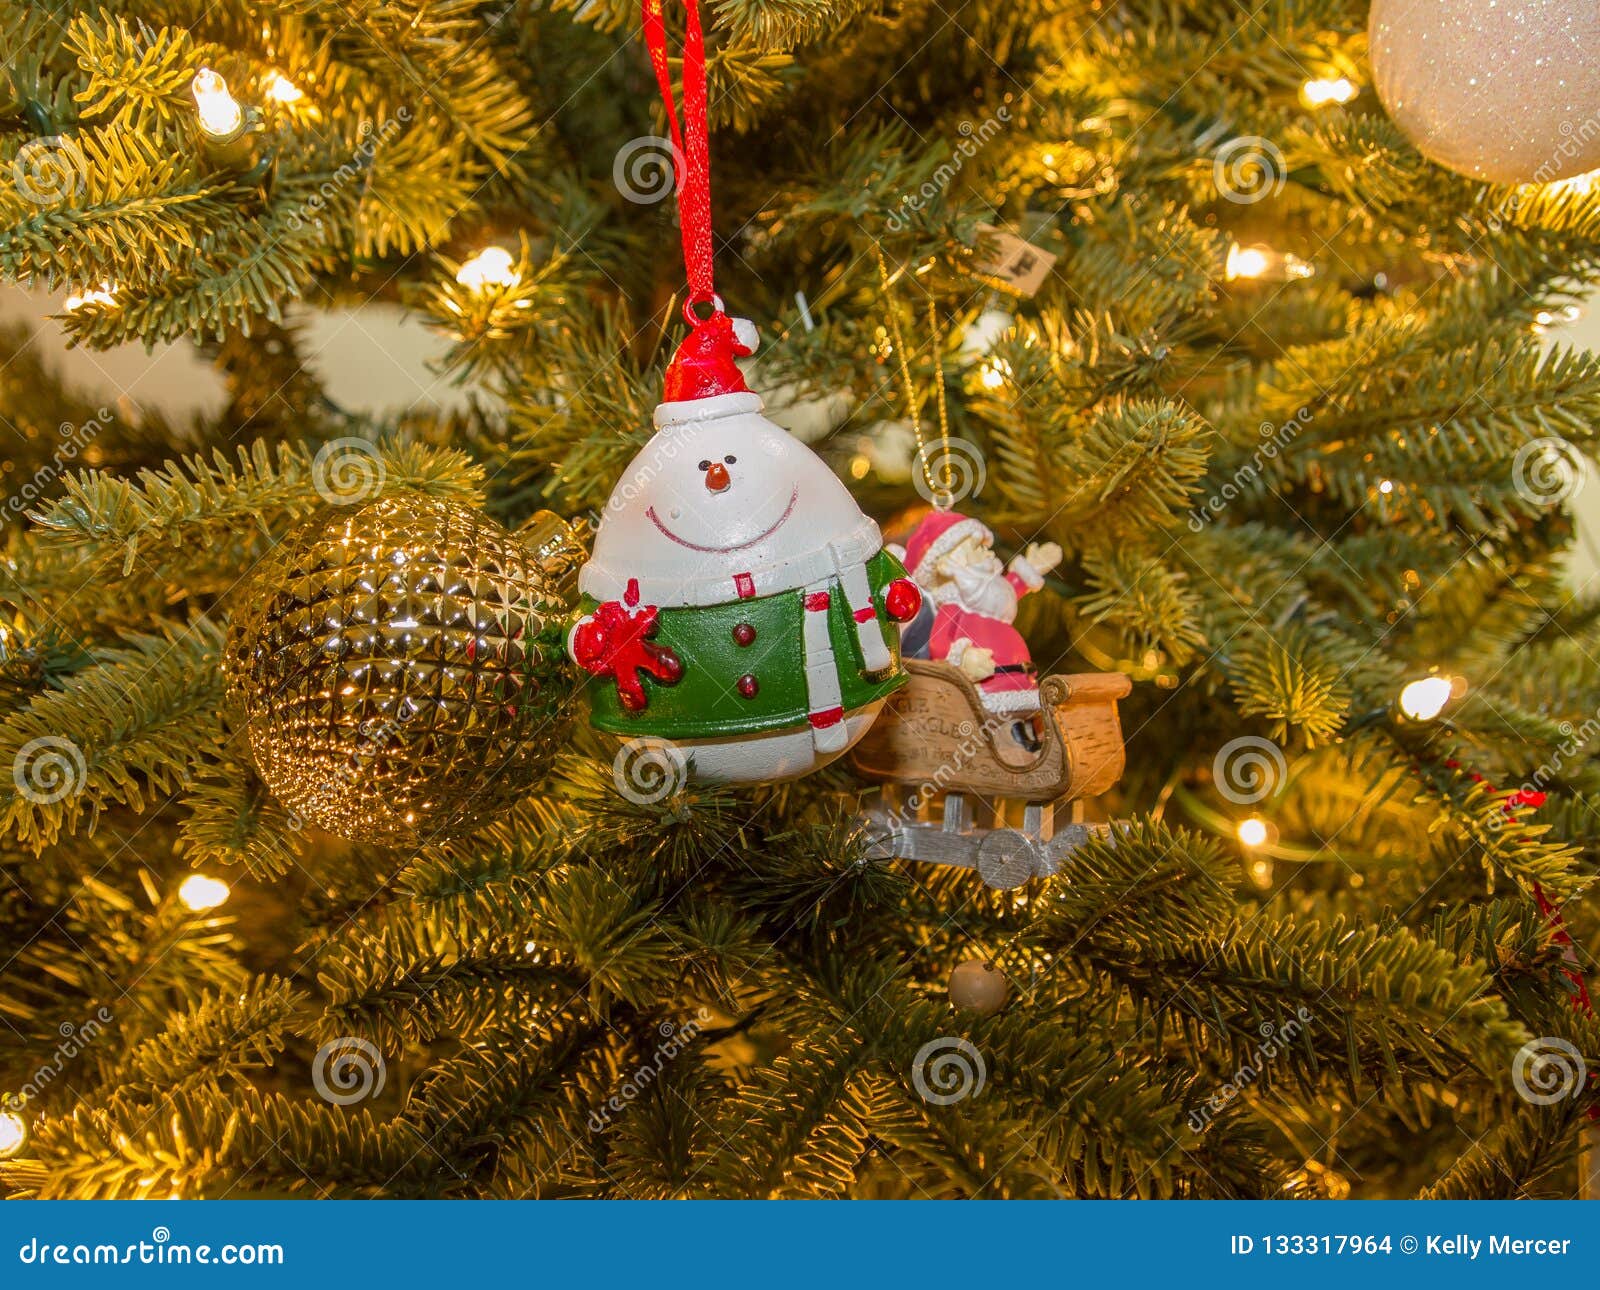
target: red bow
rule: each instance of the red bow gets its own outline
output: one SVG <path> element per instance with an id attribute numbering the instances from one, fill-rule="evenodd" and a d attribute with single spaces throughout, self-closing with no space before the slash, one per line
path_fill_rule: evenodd
<path id="1" fill-rule="evenodd" d="M 658 626 L 658 609 L 650 605 L 632 611 L 619 601 L 609 601 L 599 605 L 593 614 L 581 622 L 572 635 L 572 654 L 577 663 L 594 676 L 613 676 L 621 704 L 630 712 L 644 711 L 648 701 L 640 676 L 641 672 L 664 684 L 673 685 L 683 676 L 682 662 L 671 648 L 651 644 L 647 638 L 654 635 Z"/>

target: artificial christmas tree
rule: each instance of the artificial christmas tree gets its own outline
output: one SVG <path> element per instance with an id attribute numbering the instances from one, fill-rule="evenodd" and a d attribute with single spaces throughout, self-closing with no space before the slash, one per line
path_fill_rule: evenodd
<path id="1" fill-rule="evenodd" d="M 198 347 L 228 382 L 221 410 L 170 419 L 62 378 L 40 335 L 0 334 L 7 452 L 0 613 L 0 1182 L 12 1196 L 1503 1196 L 1576 1194 L 1600 1051 L 1588 994 L 1596 903 L 1600 602 L 1565 569 L 1600 406 L 1600 361 L 1540 333 L 1600 279 L 1600 199 L 1585 181 L 1489 188 L 1426 161 L 1373 93 L 1360 0 L 1056 0 L 878 7 L 847 0 L 728 0 L 707 22 L 704 96 L 718 183 L 689 293 L 705 318 L 707 278 L 765 333 L 758 384 L 834 409 L 808 445 L 891 538 L 910 533 L 922 475 L 882 477 L 858 445 L 868 428 L 946 408 L 940 500 L 991 529 L 1001 559 L 1053 542 L 1063 557 L 1016 611 L 1039 676 L 1092 676 L 1118 774 L 1057 764 L 1047 793 L 1085 781 L 1059 871 L 997 883 L 884 855 L 860 820 L 867 783 L 844 758 L 794 783 L 743 787 L 688 782 L 657 745 L 654 788 L 631 793 L 613 741 L 574 721 L 546 778 L 508 795 L 486 760 L 450 782 L 510 808 L 466 837 L 393 846 L 340 839 L 299 818 L 254 772 L 249 736 L 225 701 L 224 647 L 257 567 L 329 498 L 328 446 L 361 442 L 373 503 L 473 508 L 513 531 L 541 508 L 595 522 L 652 426 L 684 302 L 674 205 L 630 178 L 643 149 L 680 183 L 705 143 L 667 122 L 637 9 L 630 4 L 111 2 L 90 8 L 4 3 L 0 270 L 49 300 L 69 338 L 90 352 L 128 342 Z M 439 329 L 442 363 L 471 390 L 456 412 L 369 414 L 329 396 L 307 317 L 401 302 Z M 1008 985 L 1000 1011 L 952 1007 L 951 972 L 981 963 Z M 734 447 L 670 463 L 705 490 L 745 465 Z M 585 704 L 616 681 L 570 671 Z M 935 796 L 972 770 L 955 763 L 928 778 Z M 595 553 L 619 575 L 645 549 Z"/>

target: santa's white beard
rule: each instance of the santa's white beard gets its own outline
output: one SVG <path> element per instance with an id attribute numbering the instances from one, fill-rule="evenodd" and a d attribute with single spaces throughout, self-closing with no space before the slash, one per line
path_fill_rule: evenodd
<path id="1" fill-rule="evenodd" d="M 949 571 L 955 587 L 955 600 L 964 609 L 979 616 L 1008 623 L 1013 622 L 1016 616 L 1018 603 L 1017 594 L 1003 573 L 1003 568 L 997 563 L 986 567 L 956 566 Z"/>

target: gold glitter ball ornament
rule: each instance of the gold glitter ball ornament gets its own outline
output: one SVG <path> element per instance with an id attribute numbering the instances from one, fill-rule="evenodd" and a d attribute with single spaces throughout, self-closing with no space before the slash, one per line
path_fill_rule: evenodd
<path id="1" fill-rule="evenodd" d="M 1503 184 L 1546 183 L 1600 168 L 1600 2 L 1581 0 L 1374 0 L 1370 10 L 1369 49 L 1376 90 L 1389 114 L 1424 156 L 1470 177 Z"/>
<path id="2" fill-rule="evenodd" d="M 224 661 L 230 689 L 259 775 L 283 805 L 312 824 L 351 840 L 396 845 L 433 841 L 467 831 L 493 817 L 538 782 L 561 744 L 574 682 L 564 661 L 563 634 L 581 548 L 564 522 L 543 511 L 515 534 L 467 506 L 419 495 L 392 495 L 351 508 L 323 512 L 292 532 L 255 572 L 230 626 Z"/>
<path id="3" fill-rule="evenodd" d="M 995 1015 L 1003 1009 L 1009 994 L 1009 983 L 1004 973 L 989 963 L 977 960 L 962 962 L 952 971 L 948 985 L 950 1002 L 959 1010 L 973 1012 L 984 1017 Z"/>

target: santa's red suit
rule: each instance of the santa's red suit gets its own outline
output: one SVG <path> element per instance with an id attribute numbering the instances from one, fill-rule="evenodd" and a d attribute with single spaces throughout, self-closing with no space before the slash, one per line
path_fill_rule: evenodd
<path id="1" fill-rule="evenodd" d="M 952 512 L 935 511 L 926 516 L 906 544 L 905 566 L 925 592 L 925 616 L 908 628 L 903 644 L 907 654 L 959 665 L 968 648 L 983 648 L 993 653 L 995 675 L 977 683 L 985 709 L 998 715 L 1025 715 L 1039 711 L 1037 678 L 1027 643 L 1013 625 L 1019 597 L 1043 585 L 1043 576 L 1019 555 L 1003 570 L 996 557 L 985 567 L 958 567 L 949 570 L 955 583 L 934 577 L 934 565 L 968 538 L 978 538 L 988 546 L 994 534 L 978 520 Z"/>

